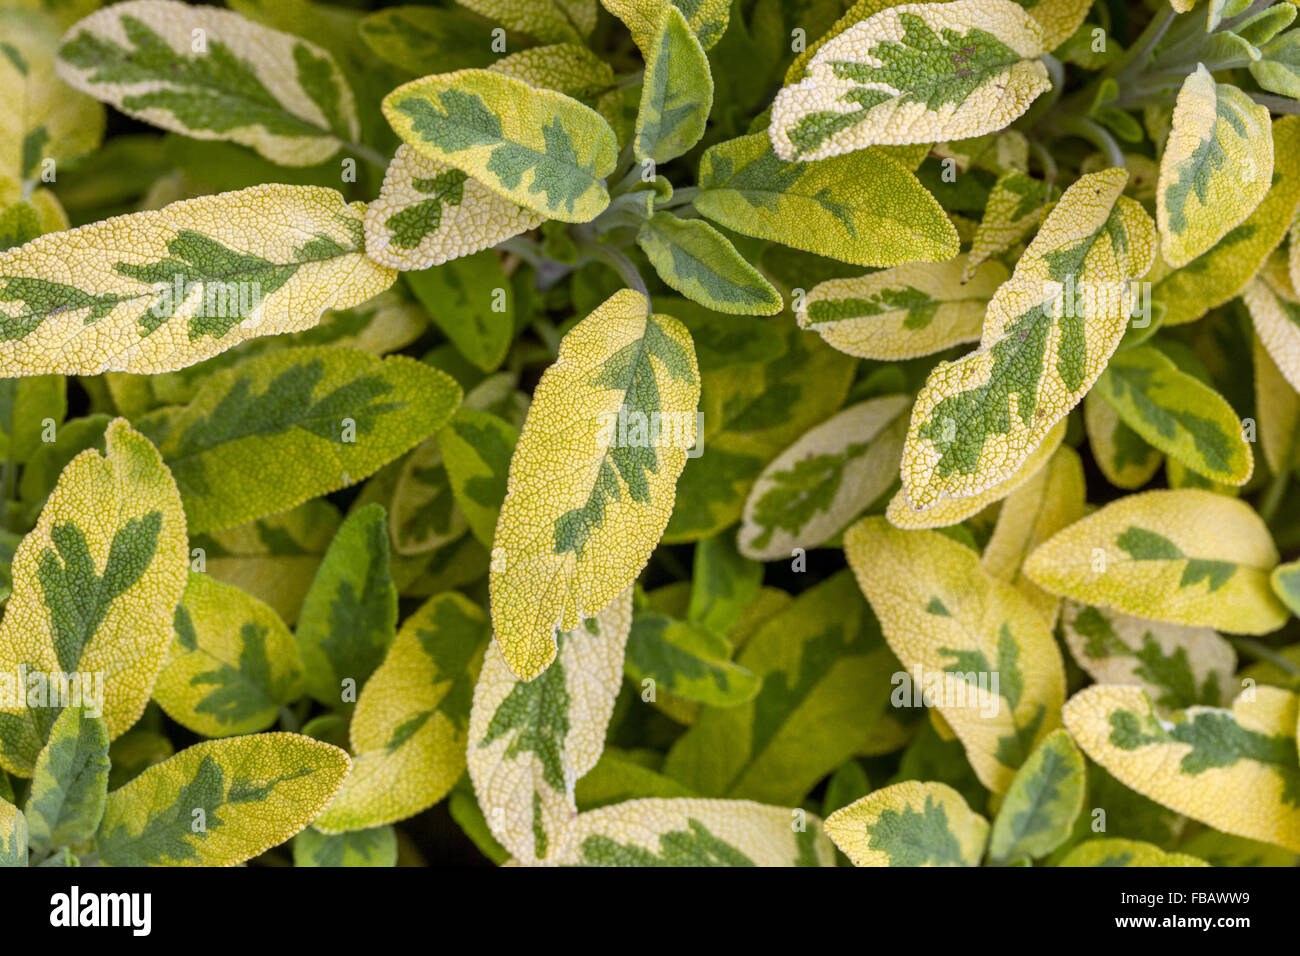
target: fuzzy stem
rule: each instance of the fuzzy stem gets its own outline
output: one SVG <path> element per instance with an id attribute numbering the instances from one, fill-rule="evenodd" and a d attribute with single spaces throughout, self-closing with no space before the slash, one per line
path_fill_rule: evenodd
<path id="1" fill-rule="evenodd" d="M 1245 653 L 1254 659 L 1271 663 L 1291 675 L 1300 675 L 1300 668 L 1297 664 L 1255 638 L 1235 635 L 1228 635 L 1229 640 L 1236 649 Z"/>
<path id="2" fill-rule="evenodd" d="M 1271 525 L 1284 499 L 1289 482 L 1290 474 L 1285 470 L 1274 476 L 1266 490 L 1260 506 L 1259 513 L 1264 522 Z"/>

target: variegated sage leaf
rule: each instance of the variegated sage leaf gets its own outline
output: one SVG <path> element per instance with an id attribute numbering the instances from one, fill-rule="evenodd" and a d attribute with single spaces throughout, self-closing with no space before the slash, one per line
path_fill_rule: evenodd
<path id="1" fill-rule="evenodd" d="M 716 866 L 751 867 L 834 866 L 834 849 L 821 831 L 821 820 L 803 811 L 739 800 L 677 799 L 649 798 L 628 801 L 580 814 L 564 833 L 564 842 L 554 861 L 560 865 L 683 867 Z"/>
<path id="2" fill-rule="evenodd" d="M 1057 865 L 1065 867 L 1197 867 L 1210 865 L 1204 861 L 1186 854 L 1168 852 L 1153 844 L 1142 841 L 1118 838 L 1101 838 L 1087 841 L 1073 848 Z"/>
<path id="3" fill-rule="evenodd" d="M 1198 489 L 1152 491 L 1123 497 L 1056 534 L 1031 554 L 1023 567 L 1027 577 L 1044 589 L 1067 598 L 1166 623 L 1211 627 L 1235 633 L 1266 634 L 1285 624 L 1288 613 L 1269 588 L 1269 575 L 1280 559 L 1266 525 L 1249 505 L 1234 499 Z"/>
<path id="4" fill-rule="evenodd" d="M 545 42 L 583 42 L 595 27 L 598 13 L 597 0 L 456 0 L 460 5 L 502 24 L 512 30 L 527 34 Z"/>
<path id="5" fill-rule="evenodd" d="M 275 723 L 280 707 L 295 701 L 301 693 L 302 668 L 297 647 L 287 627 L 269 606 L 233 586 L 224 584 L 203 573 L 191 572 L 181 602 L 175 611 L 169 656 L 153 689 L 153 698 L 172 719 L 205 737 L 220 737 L 264 731 Z"/>
<path id="6" fill-rule="evenodd" d="M 1045 51 L 1042 27 L 1019 5 L 1008 0 L 958 0 L 942 4 L 909 3 L 885 9 L 850 27 L 822 45 L 807 64 L 805 78 L 781 91 L 773 104 L 770 134 L 777 154 L 787 160 L 813 160 L 877 144 L 925 143 L 972 137 L 1004 128 L 1051 86 L 1046 68 L 1036 59 Z"/>
<path id="7" fill-rule="evenodd" d="M 0 11 L 0 53 L 0 164 L 0 183 L 7 181 L 15 185 L 40 179 L 42 174 L 99 147 L 105 128 L 104 108 L 95 99 L 68 88 L 58 77 L 55 66 L 55 53 L 61 30 L 59 24 L 45 12 L 8 7 Z M 8 201 L 0 184 L 0 205 Z"/>
<path id="8" fill-rule="evenodd" d="M 460 398 L 460 389 L 449 375 L 402 355 L 383 359 L 356 350 L 324 347 L 287 349 L 261 356 L 212 376 L 188 405 L 161 409 L 140 420 L 140 429 L 157 443 L 182 492 L 191 533 L 220 530 L 291 507 L 303 501 L 361 480 L 437 430 L 448 420 Z"/>
<path id="9" fill-rule="evenodd" d="M 831 345 L 853 356 L 880 360 L 900 360 L 928 355 L 962 343 L 979 340 L 986 309 L 997 288 L 1010 277 L 1006 268 L 997 261 L 986 262 L 967 277 L 968 265 L 964 255 L 942 263 L 914 263 L 883 270 L 856 278 L 832 279 L 814 286 L 795 309 L 800 326 L 817 332 Z"/>
<path id="10" fill-rule="evenodd" d="M 1252 213 L 1271 187 L 1274 159 L 1268 107 L 1257 104 L 1234 85 L 1217 83 L 1202 63 L 1182 84 L 1173 115 L 1173 126 L 1163 153 L 1157 190 L 1157 221 L 1160 229 L 1162 258 L 1172 267 L 1182 266 L 1211 248 Z"/>
<path id="11" fill-rule="evenodd" d="M 1008 251 L 1039 227 L 1058 191 L 1052 185 L 1033 178 L 1019 170 L 1011 169 L 1001 175 L 990 190 L 983 216 L 971 242 L 971 248 L 962 273 L 962 282 L 969 282 L 983 263 Z"/>
<path id="12" fill-rule="evenodd" d="M 772 315 L 782 310 L 782 298 L 761 273 L 745 260 L 726 237 L 702 220 L 683 220 L 663 210 L 644 221 L 637 234 L 637 243 L 664 282 L 677 291 L 707 308 L 722 313 L 752 315 Z"/>
<path id="13" fill-rule="evenodd" d="M 631 588 L 616 597 L 609 607 L 574 630 L 558 636 L 558 657 L 544 673 L 528 683 L 518 680 L 494 643 L 488 650 L 474 693 L 469 725 L 468 769 L 480 807 L 495 838 L 520 862 L 533 863 L 547 860 L 562 843 L 561 835 L 578 815 L 574 795 L 575 782 L 595 766 L 604 745 L 607 728 L 622 681 L 624 648 L 632 618 Z"/>
<path id="14" fill-rule="evenodd" d="M 1144 441 L 1140 435 L 1126 424 L 1113 405 L 1095 390 L 1089 392 L 1084 401 L 1084 420 L 1089 447 L 1102 473 L 1111 484 L 1125 490 L 1136 490 L 1152 479 L 1163 460 L 1163 455 Z"/>
<path id="15" fill-rule="evenodd" d="M 945 498 L 970 497 L 994 485 L 1020 466 L 1051 429 L 1087 393 L 1122 338 L 1133 306 L 1130 283 L 1147 273 L 1154 253 L 1155 233 L 1151 220 L 1137 203 L 1120 195 L 1127 177 L 1120 168 L 1082 177 L 1066 191 L 1017 265 L 1011 279 L 1000 287 L 989 306 L 979 349 L 955 362 L 938 364 L 918 396 L 902 461 L 903 490 L 911 507 L 924 510 Z"/>
<path id="16" fill-rule="evenodd" d="M 293 839 L 293 859 L 295 867 L 392 867 L 396 865 L 398 854 L 398 843 L 395 828 L 386 826 L 329 835 L 308 826 Z"/>
<path id="17" fill-rule="evenodd" d="M 1167 721 L 1156 711 L 1148 695 L 1139 687 L 1089 686 L 1070 699 L 1063 712 L 1066 725 L 1085 752 L 1128 787 L 1161 804 L 1222 831 L 1300 851 L 1300 761 L 1296 747 L 1297 695 L 1278 688 L 1261 685 L 1242 693 L 1229 709 L 1196 706 L 1176 713 Z"/>
<path id="18" fill-rule="evenodd" d="M 653 685 L 657 693 L 671 695 L 675 704 L 684 701 L 720 707 L 732 707 L 752 700 L 759 690 L 759 679 L 750 671 L 731 662 L 733 647 L 726 638 L 693 623 L 679 620 L 659 612 L 637 610 L 627 644 L 625 669 L 630 680 L 639 687 Z"/>
<path id="19" fill-rule="evenodd" d="M 831 814 L 825 821 L 825 831 L 855 865 L 860 867 L 979 866 L 989 834 L 989 824 L 985 818 L 972 811 L 957 791 L 943 783 L 907 781 L 878 790 Z"/>
<path id="20" fill-rule="evenodd" d="M 177 487 L 154 446 L 120 418 L 107 428 L 105 456 L 92 449 L 81 453 L 65 468 L 37 523 L 18 548 L 13 559 L 13 589 L 0 624 L 0 673 L 15 681 L 20 668 L 42 676 L 42 694 L 6 693 L 0 706 L 0 766 L 27 777 L 60 712 L 71 703 L 102 697 L 102 716 L 111 738 L 121 735 L 141 716 L 172 640 L 172 617 L 185 585 L 187 555 L 184 516 Z"/>
<path id="21" fill-rule="evenodd" d="M 556 220 L 582 222 L 592 219 L 607 206 L 609 198 L 602 179 L 614 169 L 617 151 L 616 136 L 599 114 L 568 96 L 549 90 L 536 89 L 521 80 L 488 70 L 468 69 L 412 81 L 391 92 L 383 101 L 384 114 L 399 136 L 426 156 L 465 172 L 502 197 Z"/>
<path id="22" fill-rule="evenodd" d="M 59 50 L 59 71 L 64 81 L 136 118 L 199 139 L 232 141 L 251 147 L 273 162 L 288 166 L 313 165 L 331 158 L 343 144 L 358 137 L 358 122 L 352 90 L 329 52 L 300 38 L 253 23 L 232 12 L 164 0 L 128 0 L 83 18 L 66 34 Z"/>
<path id="23" fill-rule="evenodd" d="M 958 254 L 957 233 L 940 205 L 910 171 L 879 150 L 869 149 L 810 163 L 785 162 L 776 156 L 767 137 L 759 133 L 720 143 L 710 148 L 701 159 L 699 178 L 701 191 L 693 203 L 701 214 L 734 231 L 862 266 L 891 266 L 914 261 L 938 262 Z"/>
<path id="24" fill-rule="evenodd" d="M 887 642 L 909 673 L 913 685 L 934 698 L 936 708 L 963 743 L 968 759 L 982 783 L 996 793 L 1004 793 L 1037 744 L 1059 724 L 1059 711 L 1065 695 L 1064 663 L 1046 621 L 1022 593 L 984 570 L 976 551 L 938 532 L 907 532 L 892 527 L 883 517 L 865 518 L 845 533 L 845 553 L 862 590 L 878 616 Z"/>
<path id="25" fill-rule="evenodd" d="M 368 205 L 365 215 L 366 252 L 369 257 L 386 266 L 401 270 L 420 270 L 491 247 L 504 240 L 540 225 L 547 217 L 498 194 L 456 167 L 427 157 L 410 145 L 402 144 L 389 164 L 379 197 Z"/>
<path id="26" fill-rule="evenodd" d="M 383 660 L 395 637 L 398 617 L 398 592 L 389 569 L 389 541 L 385 511 L 380 504 L 370 503 L 356 510 L 343 522 L 323 558 L 305 598 L 294 636 L 302 660 L 304 690 L 323 704 L 336 708 L 356 700 L 356 694 Z"/>
<path id="27" fill-rule="evenodd" d="M 896 476 L 906 430 L 906 415 L 911 403 L 910 396 L 898 395 L 870 399 L 841 411 L 807 433 L 768 464 L 750 491 L 738 539 L 741 553 L 756 560 L 769 561 L 787 557 L 798 547 L 807 550 L 820 546 L 845 527 L 890 487 Z"/>
<path id="28" fill-rule="evenodd" d="M 22 811 L 4 798 L 0 796 L 0 868 L 23 867 L 28 866 L 28 842 L 29 838 L 26 818 Z"/>
<path id="29" fill-rule="evenodd" d="M 637 4 L 608 3 L 614 13 L 626 21 L 636 18 L 629 26 L 646 62 L 632 148 L 637 158 L 662 163 L 684 154 L 698 142 L 704 133 L 713 99 L 713 79 L 705 49 L 690 27 L 682 11 L 669 0 L 643 0 Z"/>
<path id="30" fill-rule="evenodd" d="M 422 811 L 444 797 L 466 769 L 467 738 L 473 692 L 490 634 L 485 612 L 457 592 L 445 592 L 430 599 L 405 620 L 382 663 L 361 691 L 350 724 L 351 750 L 355 756 L 352 774 L 315 826 L 326 833 L 338 833 L 392 823 Z"/>
<path id="31" fill-rule="evenodd" d="M 1246 220 L 1228 232 L 1210 249 L 1180 268 L 1174 269 L 1159 260 L 1151 276 L 1152 285 L 1151 298 L 1153 310 L 1163 312 L 1163 325 L 1170 326 L 1192 322 L 1238 295 L 1259 270 L 1286 234 L 1300 202 L 1300 117 L 1284 116 L 1273 123 L 1272 131 L 1274 162 L 1272 185 L 1259 204 Z"/>
<path id="32" fill-rule="evenodd" d="M 0 255 L 0 371 L 7 376 L 48 373 L 95 374 L 108 370 L 150 373 L 171 371 L 206 359 L 252 337 L 301 330 L 314 326 L 327 308 L 349 308 L 387 289 L 396 273 L 369 260 L 364 254 L 361 204 L 348 205 L 337 191 L 320 187 L 271 184 L 193 199 L 44 236 Z"/>
<path id="33" fill-rule="evenodd" d="M 451 490 L 475 538 L 485 545 L 491 546 L 501 506 L 507 492 L 509 465 L 519 438 L 519 430 L 503 419 L 489 412 L 462 406 L 438 435 L 438 441 Z"/>
<path id="34" fill-rule="evenodd" d="M 1084 758 L 1067 732 L 1058 729 L 1044 739 L 1018 771 L 1000 806 L 990 834 L 989 855 L 992 863 L 1009 863 L 1026 857 L 1035 859 L 1047 856 L 1070 837 L 1075 821 L 1083 807 L 1086 785 Z"/>
<path id="35" fill-rule="evenodd" d="M 1018 468 L 1005 478 L 982 492 L 969 497 L 941 499 L 938 503 L 928 508 L 918 510 L 909 505 L 906 494 L 901 488 L 890 501 L 885 516 L 895 527 L 908 529 L 940 528 L 958 524 L 978 514 L 990 505 L 1002 500 L 1040 474 L 1061 445 L 1066 432 L 1066 420 L 1061 420 L 1054 427 Z"/>
<path id="36" fill-rule="evenodd" d="M 1228 703 L 1238 659 L 1232 645 L 1211 628 L 1182 626 L 1137 618 L 1108 609 L 1067 601 L 1064 607 L 1062 633 L 1074 659 L 1097 683 L 1138 686 L 1146 691 L 1158 708 L 1168 711 L 1197 705 L 1222 706 Z"/>
<path id="37" fill-rule="evenodd" d="M 318 816 L 349 774 L 350 762 L 345 751 L 297 734 L 269 733 L 199 743 L 145 770 L 125 786 L 110 793 L 94 844 L 101 863 L 111 866 L 230 866 L 243 862 L 288 839 Z"/>
<path id="38" fill-rule="evenodd" d="M 1259 341 L 1293 392 L 1298 389 L 1300 381 L 1300 298 L 1293 287 L 1287 264 L 1278 253 L 1264 264 L 1259 273 L 1244 289 L 1241 297 L 1251 317 Z M 1267 402 L 1261 404 L 1257 411 L 1262 420 L 1273 401 L 1274 395 L 1269 395 Z M 1284 400 L 1279 394 L 1278 401 Z"/>
<path id="39" fill-rule="evenodd" d="M 1166 453 L 1199 474 L 1224 484 L 1241 485 L 1248 481 L 1255 465 L 1250 445 L 1243 437 L 1243 424 L 1230 404 L 1215 390 L 1179 368 L 1168 356 L 1153 346 L 1144 345 L 1122 351 L 1113 357 L 1095 384 L 1098 394 L 1112 405 L 1122 420 L 1149 444 Z"/>
<path id="40" fill-rule="evenodd" d="M 94 705 L 90 702 L 66 708 L 55 721 L 48 741 L 36 761 L 24 812 L 28 825 L 30 850 L 41 857 L 56 847 L 81 842 L 93 836 L 103 816 L 108 788 L 109 760 L 109 736 L 104 721 L 93 713 Z"/>
<path id="41" fill-rule="evenodd" d="M 564 336 L 557 361 L 541 377 L 511 462 L 507 492 L 496 528 L 490 584 L 493 630 L 507 664 L 524 680 L 538 676 L 555 657 L 555 634 L 576 628 L 583 618 L 598 613 L 636 577 L 662 533 L 672 510 L 676 482 L 694 442 L 700 378 L 689 333 L 672 317 L 648 314 L 646 297 L 625 289 L 605 302 Z"/>

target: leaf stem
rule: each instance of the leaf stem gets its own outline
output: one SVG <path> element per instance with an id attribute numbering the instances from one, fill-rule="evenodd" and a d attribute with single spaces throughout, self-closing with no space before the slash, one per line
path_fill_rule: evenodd
<path id="1" fill-rule="evenodd" d="M 595 241 L 583 247 L 583 251 L 591 258 L 605 262 L 619 274 L 626 286 L 638 292 L 649 301 L 649 292 L 644 280 L 635 265 L 628 256 L 621 251 Z"/>
<path id="2" fill-rule="evenodd" d="M 1101 125 L 1091 118 L 1076 116 L 1067 116 L 1060 121 L 1057 127 L 1061 133 L 1075 135 L 1088 141 L 1105 154 L 1111 166 L 1123 168 L 1126 164 L 1122 151 L 1113 137 Z"/>
<path id="3" fill-rule="evenodd" d="M 1300 114 L 1300 102 L 1288 97 L 1274 95 L 1263 93 L 1248 93 L 1253 101 L 1266 107 L 1271 111 L 1284 114 Z"/>
<path id="4" fill-rule="evenodd" d="M 1274 476 L 1266 490 L 1259 509 L 1259 514 L 1266 524 L 1271 525 L 1284 499 L 1290 477 L 1289 473 L 1285 470 Z"/>
<path id="5" fill-rule="evenodd" d="M 344 143 L 344 148 L 377 168 L 386 169 L 389 164 L 389 159 L 376 150 L 363 144 L 349 141 Z"/>
<path id="6" fill-rule="evenodd" d="M 1300 675 L 1300 666 L 1255 638 L 1237 635 L 1228 635 L 1229 642 L 1238 650 L 1257 660 L 1270 662 L 1290 675 Z"/>
<path id="7" fill-rule="evenodd" d="M 1058 167 L 1050 152 L 1037 139 L 1030 137 L 1028 141 L 1030 148 L 1038 159 L 1043 169 L 1044 180 L 1049 185 L 1054 185 L 1058 177 Z"/>

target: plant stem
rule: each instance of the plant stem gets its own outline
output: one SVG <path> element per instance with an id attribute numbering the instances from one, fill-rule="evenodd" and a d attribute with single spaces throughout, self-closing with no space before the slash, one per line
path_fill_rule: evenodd
<path id="1" fill-rule="evenodd" d="M 628 287 L 638 292 L 649 301 L 649 295 L 647 287 L 634 263 L 621 251 L 600 243 L 592 243 L 583 247 L 583 251 L 592 258 L 603 261 L 617 272 Z"/>
<path id="2" fill-rule="evenodd" d="M 1266 490 L 1259 509 L 1259 513 L 1264 522 L 1271 525 L 1284 498 L 1290 476 L 1287 471 L 1283 471 L 1279 474 L 1275 475 Z"/>
<path id="3" fill-rule="evenodd" d="M 1093 119 L 1076 115 L 1062 117 L 1055 126 L 1061 134 L 1075 135 L 1088 141 L 1105 154 L 1110 165 L 1123 168 L 1126 164 L 1122 151 L 1112 136 L 1098 123 Z"/>
<path id="4" fill-rule="evenodd" d="M 1266 661 L 1275 665 L 1289 675 L 1300 675 L 1300 666 L 1275 650 L 1255 638 L 1233 635 L 1227 636 L 1233 646 L 1256 660 Z"/>
<path id="5" fill-rule="evenodd" d="M 361 143 L 345 142 L 344 148 L 377 168 L 386 169 L 389 163 L 387 158 L 376 150 Z"/>
<path id="6" fill-rule="evenodd" d="M 1160 7 L 1139 37 L 1105 75 L 1118 77 L 1124 75 L 1136 65 L 1139 73 L 1142 64 L 1147 60 L 1153 50 L 1165 35 L 1176 14 L 1169 3 L 1161 3 Z"/>
<path id="7" fill-rule="evenodd" d="M 1029 145 L 1042 166 L 1044 179 L 1049 185 L 1054 185 L 1058 176 L 1058 170 L 1056 162 L 1049 152 L 1037 139 L 1029 138 Z"/>
<path id="8" fill-rule="evenodd" d="M 702 190 L 701 187 L 685 187 L 674 192 L 670 199 L 656 206 L 658 210 L 677 208 L 692 203 L 698 196 Z"/>
<path id="9" fill-rule="evenodd" d="M 1271 111 L 1284 114 L 1300 114 L 1300 103 L 1292 98 L 1262 93 L 1250 93 L 1249 96 L 1257 103 L 1265 106 Z"/>

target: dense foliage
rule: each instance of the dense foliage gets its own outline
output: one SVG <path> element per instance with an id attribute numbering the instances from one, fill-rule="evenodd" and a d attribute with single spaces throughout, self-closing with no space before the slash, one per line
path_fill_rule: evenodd
<path id="1" fill-rule="evenodd" d="M 1300 447 L 1300 27 L 1287 0 L 950 0 L 475 0 L 361 10 L 349 0 L 228 0 L 229 9 L 159 0 L 9 0 L 0 4 L 0 741 L 0 865 L 387 865 L 399 862 L 597 865 L 1295 865 L 1300 855 L 1300 560 L 1300 498 L 1289 493 Z"/>

